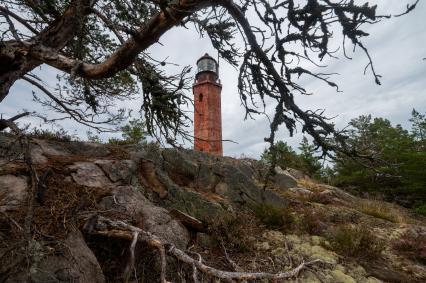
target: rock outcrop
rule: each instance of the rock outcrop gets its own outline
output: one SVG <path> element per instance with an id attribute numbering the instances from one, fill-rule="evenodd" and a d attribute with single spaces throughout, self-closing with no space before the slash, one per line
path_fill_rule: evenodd
<path id="1" fill-rule="evenodd" d="M 224 269 L 242 268 L 248 271 L 282 272 L 294 267 L 303 260 L 321 259 L 321 266 L 300 272 L 298 282 L 424 282 L 426 275 L 425 258 L 397 251 L 398 239 L 410 231 L 416 231 L 413 237 L 420 241 L 426 234 L 423 219 L 414 219 L 401 208 L 392 205 L 392 211 L 406 219 L 377 216 L 362 205 L 364 201 L 334 187 L 314 182 L 297 170 L 276 168 L 276 173 L 266 184 L 264 179 L 267 169 L 260 161 L 219 157 L 182 149 L 162 149 L 153 144 L 142 146 L 114 146 L 89 143 L 34 140 L 30 147 L 34 167 L 39 176 L 48 171 L 48 175 L 35 189 L 36 202 L 33 211 L 28 212 L 28 202 L 31 179 L 25 164 L 19 159 L 19 148 L 12 137 L 0 135 L 0 282 L 121 282 L 129 259 L 129 241 L 110 238 L 106 235 L 92 235 L 94 217 L 98 215 L 138 227 L 190 254 L 202 256 L 205 263 Z M 344 254 L 334 245 L 336 230 L 349 224 L 366 228 L 386 244 L 378 258 L 357 260 L 354 256 Z M 156 253 L 139 244 L 135 250 L 134 279 L 139 278 L 140 282 L 157 282 L 160 266 Z M 175 267 L 169 269 L 167 276 L 173 282 L 180 282 L 182 278 L 191 283 L 192 266 L 181 265 L 170 258 L 170 264 Z M 29 219 L 32 226 L 29 236 L 26 228 Z"/>

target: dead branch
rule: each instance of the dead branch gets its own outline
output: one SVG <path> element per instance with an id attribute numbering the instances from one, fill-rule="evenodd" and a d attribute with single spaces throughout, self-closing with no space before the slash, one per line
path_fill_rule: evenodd
<path id="1" fill-rule="evenodd" d="M 8 128 L 9 128 L 16 133 L 16 131 L 20 132 L 20 130 L 15 126 L 13 122 L 25 116 L 27 116 L 31 113 L 27 112 L 25 112 L 20 114 L 19 114 L 9 119 L 1 119 L 0 117 L 0 131 L 2 131 Z"/>
<path id="2" fill-rule="evenodd" d="M 24 229 L 11 217 L 5 212 L 4 211 L 0 211 L 1 214 L 5 216 L 5 218 L 15 225 L 19 230 L 23 231 Z M 0 257 L 1 259 L 1 255 Z"/>
<path id="3" fill-rule="evenodd" d="M 213 268 L 202 263 L 201 259 L 194 259 L 185 252 L 179 249 L 172 244 L 164 241 L 153 234 L 119 220 L 112 220 L 102 216 L 96 215 L 86 221 L 93 221 L 94 217 L 97 221 L 94 228 L 91 233 L 104 236 L 125 239 L 130 241 L 134 239 L 134 235 L 138 235 L 137 240 L 146 244 L 150 247 L 159 250 L 161 261 L 161 271 L 160 278 L 162 283 L 167 282 L 165 277 L 166 271 L 166 261 L 165 254 L 172 256 L 178 260 L 189 265 L 196 269 L 193 274 L 197 274 L 197 271 L 214 278 L 229 280 L 233 280 L 280 279 L 286 279 L 296 277 L 305 268 L 316 263 L 320 262 L 320 260 L 315 260 L 308 262 L 303 262 L 293 269 L 289 271 L 273 274 L 274 273 L 258 272 L 233 272 L 225 271 Z"/>
<path id="4" fill-rule="evenodd" d="M 28 29 L 30 31 L 34 34 L 38 34 L 38 31 L 31 26 L 28 22 L 28 20 L 23 18 L 9 10 L 4 7 L 0 6 L 0 12 L 1 12 L 8 15 L 13 18 Z"/>
<path id="5" fill-rule="evenodd" d="M 229 256 L 226 249 L 224 244 L 222 240 L 221 241 L 221 247 L 226 259 L 230 265 L 231 265 L 234 271 L 236 271 L 241 272 L 242 270 Z"/>

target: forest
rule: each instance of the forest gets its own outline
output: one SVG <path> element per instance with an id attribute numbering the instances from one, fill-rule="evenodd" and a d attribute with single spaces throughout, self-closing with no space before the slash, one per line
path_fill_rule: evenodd
<path id="1" fill-rule="evenodd" d="M 416 213 L 426 215 L 426 176 L 425 172 L 426 164 L 426 116 L 413 109 L 409 121 L 411 125 L 410 129 L 405 129 L 400 125 L 393 125 L 388 119 L 371 117 L 371 115 L 364 115 L 351 120 L 348 126 L 348 137 L 347 142 L 359 153 L 358 157 L 343 155 L 337 151 L 327 163 L 318 153 L 315 146 L 305 137 L 298 148 L 297 152 L 284 142 L 279 140 L 276 147 L 277 165 L 284 168 L 289 167 L 297 169 L 314 178 L 346 189 L 353 193 L 366 196 L 379 198 L 412 208 Z M 265 150 L 261 157 L 266 163 L 271 162 L 271 150 Z"/>

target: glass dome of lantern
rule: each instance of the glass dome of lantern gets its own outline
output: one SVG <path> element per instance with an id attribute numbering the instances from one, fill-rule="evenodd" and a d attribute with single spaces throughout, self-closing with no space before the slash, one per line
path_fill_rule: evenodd
<path id="1" fill-rule="evenodd" d="M 213 72 L 217 74 L 218 70 L 218 65 L 216 61 L 210 56 L 207 53 L 197 61 L 197 69 L 198 67 L 197 73 L 204 72 Z"/>

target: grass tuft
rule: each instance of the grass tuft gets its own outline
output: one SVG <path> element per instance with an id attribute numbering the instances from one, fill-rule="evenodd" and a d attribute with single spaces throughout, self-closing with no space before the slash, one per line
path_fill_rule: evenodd
<path id="1" fill-rule="evenodd" d="M 402 211 L 397 208 L 393 205 L 388 203 L 376 200 L 363 200 L 358 203 L 356 208 L 361 212 L 365 214 L 396 223 L 405 223 L 406 221 L 405 217 Z"/>

